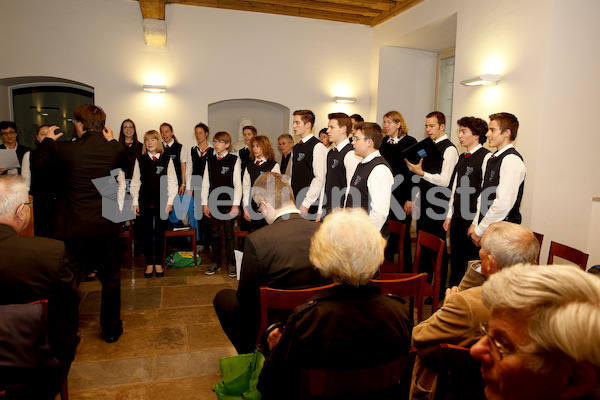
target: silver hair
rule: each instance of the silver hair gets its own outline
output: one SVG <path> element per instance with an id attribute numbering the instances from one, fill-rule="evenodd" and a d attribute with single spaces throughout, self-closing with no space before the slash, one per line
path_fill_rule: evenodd
<path id="1" fill-rule="evenodd" d="M 345 209 L 337 209 L 327 216 L 321 226 L 311 240 L 310 261 L 325 277 L 330 277 L 337 283 L 346 283 L 354 285 L 365 284 L 371 279 L 383 261 L 386 242 L 379 231 L 369 219 L 366 211 L 361 208 L 347 208 Z"/>
<path id="2" fill-rule="evenodd" d="M 490 225 L 488 230 L 481 241 L 481 245 L 484 249 L 486 253 L 491 255 L 496 259 L 499 269 L 521 263 L 535 263 L 540 249 L 539 242 L 531 230 L 524 226 L 504 221 L 500 221 Z"/>
<path id="3" fill-rule="evenodd" d="M 520 312 L 530 316 L 527 325 L 527 332 L 536 350 L 540 362 L 532 364 L 533 370 L 542 370 L 550 368 L 565 358 L 588 362 L 600 372 L 600 279 L 572 265 L 562 265 L 540 266 L 520 264 L 493 274 L 482 287 L 482 299 L 485 306 L 493 310 L 502 310 L 510 312 Z M 600 390 L 600 383 L 596 390 Z"/>
<path id="4" fill-rule="evenodd" d="M 28 202 L 28 187 L 23 178 L 19 175 L 5 175 L 0 177 L 0 218 L 9 218 L 13 216 L 20 205 L 24 203 Z"/>

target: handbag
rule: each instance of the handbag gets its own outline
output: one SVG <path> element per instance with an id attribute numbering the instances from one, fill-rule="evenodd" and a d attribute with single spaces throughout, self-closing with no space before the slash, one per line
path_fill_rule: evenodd
<path id="1" fill-rule="evenodd" d="M 244 354 L 220 359 L 220 364 L 222 379 L 213 385 L 213 390 L 216 394 L 219 400 L 237 400 L 242 399 L 255 400 L 259 400 L 263 397 L 257 389 L 258 379 L 264 364 L 265 359 L 262 353 L 257 349 L 252 353 Z"/>
<path id="2" fill-rule="evenodd" d="M 194 266 L 194 256 L 192 252 L 186 252 L 180 251 L 171 254 L 166 257 L 165 262 L 167 268 L 182 268 Z M 198 255 L 198 265 L 202 261 Z"/>

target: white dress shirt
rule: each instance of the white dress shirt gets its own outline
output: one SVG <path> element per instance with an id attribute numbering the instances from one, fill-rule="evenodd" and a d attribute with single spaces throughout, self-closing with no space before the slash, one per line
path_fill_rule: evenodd
<path id="1" fill-rule="evenodd" d="M 192 177 L 193 165 L 193 160 L 191 157 L 191 151 L 193 150 L 190 150 L 190 159 L 189 157 L 190 163 L 190 164 L 188 169 L 186 165 L 186 171 L 185 175 L 186 179 L 185 181 L 187 190 L 192 190 L 191 181 Z M 195 148 L 198 154 L 198 156 L 202 157 L 202 153 L 203 154 L 213 147 L 209 144 L 203 153 L 199 148 Z"/>
<path id="2" fill-rule="evenodd" d="M 367 186 L 370 197 L 370 205 L 369 218 L 375 227 L 379 230 L 381 230 L 389 214 L 392 188 L 394 179 L 390 168 L 384 165 L 377 165 L 368 176 L 367 181 Z M 381 157 L 380 152 L 377 150 L 361 160 L 360 164 L 366 163 L 372 160 L 376 157 Z"/>
<path id="3" fill-rule="evenodd" d="M 441 172 L 437 174 L 432 174 L 424 171 L 423 179 L 428 182 L 437 186 L 448 187 L 455 167 L 458 161 L 458 150 L 453 146 L 449 146 L 444 152 L 442 156 L 443 159 L 442 164 Z M 445 134 L 433 142 L 436 144 L 444 140 L 448 140 L 447 134 L 446 136 Z"/>

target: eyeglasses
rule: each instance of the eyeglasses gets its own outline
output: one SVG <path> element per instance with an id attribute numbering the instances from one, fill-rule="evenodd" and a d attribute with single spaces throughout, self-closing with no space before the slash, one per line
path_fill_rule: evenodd
<path id="1" fill-rule="evenodd" d="M 1 136 L 16 135 L 17 133 L 16 131 L 12 130 L 13 131 L 9 131 L 1 132 L 0 134 Z"/>
<path id="2" fill-rule="evenodd" d="M 127 130 L 131 129 L 135 129 L 134 128 L 133 126 L 124 126 L 123 129 L 129 129 Z"/>
<path id="3" fill-rule="evenodd" d="M 362 140 L 366 141 L 367 139 L 364 137 L 359 137 L 355 135 L 354 137 L 353 135 L 353 142 L 358 142 L 356 141 Z"/>

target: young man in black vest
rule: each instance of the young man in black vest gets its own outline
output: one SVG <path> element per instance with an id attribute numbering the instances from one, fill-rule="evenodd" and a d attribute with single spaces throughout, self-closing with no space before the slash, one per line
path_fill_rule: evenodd
<path id="1" fill-rule="evenodd" d="M 327 169 L 325 183 L 321 197 L 317 219 L 317 222 L 321 221 L 323 217 L 333 209 L 344 206 L 346 199 L 346 193 L 350 181 L 355 171 L 357 166 L 360 162 L 360 158 L 356 156 L 352 146 L 349 141 L 348 135 L 352 128 L 352 123 L 350 117 L 344 113 L 332 113 L 328 115 L 329 121 L 327 132 L 329 138 L 334 147 L 327 152 Z"/>
<path id="2" fill-rule="evenodd" d="M 489 129 L 486 135 L 489 141 L 489 145 L 496 148 L 496 152 L 488 160 L 485 171 L 481 194 L 478 201 L 478 208 L 480 212 L 477 224 L 473 224 L 469 229 L 469 233 L 474 243 L 479 247 L 481 239 L 491 223 L 504 220 L 509 222 L 521 224 L 520 204 L 522 199 L 526 169 L 522 156 L 517 152 L 512 143 L 516 139 L 519 123 L 517 119 L 513 114 L 502 112 L 490 115 Z"/>
<path id="3" fill-rule="evenodd" d="M 468 261 L 477 259 L 479 254 L 479 248 L 474 245 L 468 232 L 469 227 L 478 220 L 477 200 L 481 191 L 481 183 L 484 167 L 491 153 L 481 145 L 485 143 L 488 126 L 486 122 L 479 118 L 471 117 L 463 117 L 457 121 L 459 128 L 458 138 L 461 145 L 466 148 L 466 152 L 460 155 L 453 177 L 452 189 L 447 216 L 443 226 L 445 231 L 450 231 L 451 255 L 449 287 L 458 286 L 466 270 Z"/>
<path id="4" fill-rule="evenodd" d="M 446 247 L 446 232 L 443 227 L 444 220 L 446 215 L 450 192 L 448 188 L 455 167 L 458 160 L 458 152 L 445 133 L 445 126 L 446 122 L 444 114 L 438 111 L 433 111 L 426 116 L 426 133 L 435 144 L 442 156 L 438 162 L 424 163 L 422 158 L 418 164 L 412 164 L 406 161 L 409 170 L 422 178 L 418 183 L 419 190 L 420 214 L 417 224 L 417 230 L 426 232 L 441 238 L 444 242 L 443 256 L 441 270 L 441 288 L 445 286 L 448 269 L 448 259 Z M 419 272 L 428 272 L 428 282 L 432 279 L 432 267 L 434 256 L 433 252 L 423 248 L 420 259 Z M 439 194 L 440 188 L 446 189 Z"/>
<path id="5" fill-rule="evenodd" d="M 380 230 L 385 238 L 389 237 L 389 230 L 388 226 L 392 186 L 394 180 L 390 166 L 380 154 L 378 150 L 383 141 L 384 135 L 379 125 L 375 123 L 360 122 L 355 125 L 354 139 L 352 143 L 356 155 L 363 158 L 357 167 L 351 180 L 346 201 L 346 207 L 361 207 L 368 212 L 369 218 L 375 227 Z"/>
<path id="6" fill-rule="evenodd" d="M 234 220 L 238 215 L 242 192 L 241 175 L 241 167 L 239 157 L 228 152 L 231 142 L 231 136 L 226 132 L 217 132 L 213 138 L 214 155 L 208 158 L 202 184 L 202 197 L 203 213 L 209 220 L 212 242 L 212 251 L 211 264 L 206 271 L 205 275 L 213 275 L 221 269 L 221 243 L 220 230 L 223 225 L 226 245 L 226 262 L 228 275 L 232 278 L 236 276 L 234 253 L 234 239 L 233 230 Z M 217 193 L 213 193 L 218 189 Z"/>
<path id="7" fill-rule="evenodd" d="M 309 213 L 309 207 L 312 218 L 316 218 L 318 206 L 317 202 L 324 184 L 326 171 L 327 149 L 312 133 L 315 120 L 315 116 L 313 112 L 309 110 L 296 110 L 294 114 L 293 124 L 294 134 L 301 137 L 300 141 L 294 146 L 292 152 L 291 181 L 291 185 L 297 204 L 300 203 L 299 209 L 303 217 L 307 217 Z"/>
<path id="8" fill-rule="evenodd" d="M 0 174 L 10 173 L 13 174 L 21 174 L 21 166 L 24 155 L 31 150 L 29 147 L 21 145 L 17 141 L 17 128 L 15 123 L 11 121 L 2 121 L 0 124 L 0 135 L 3 143 L 0 145 L 0 149 L 7 149 L 15 151 L 19 163 L 19 167 L 7 171 L 5 168 L 0 167 Z"/>

